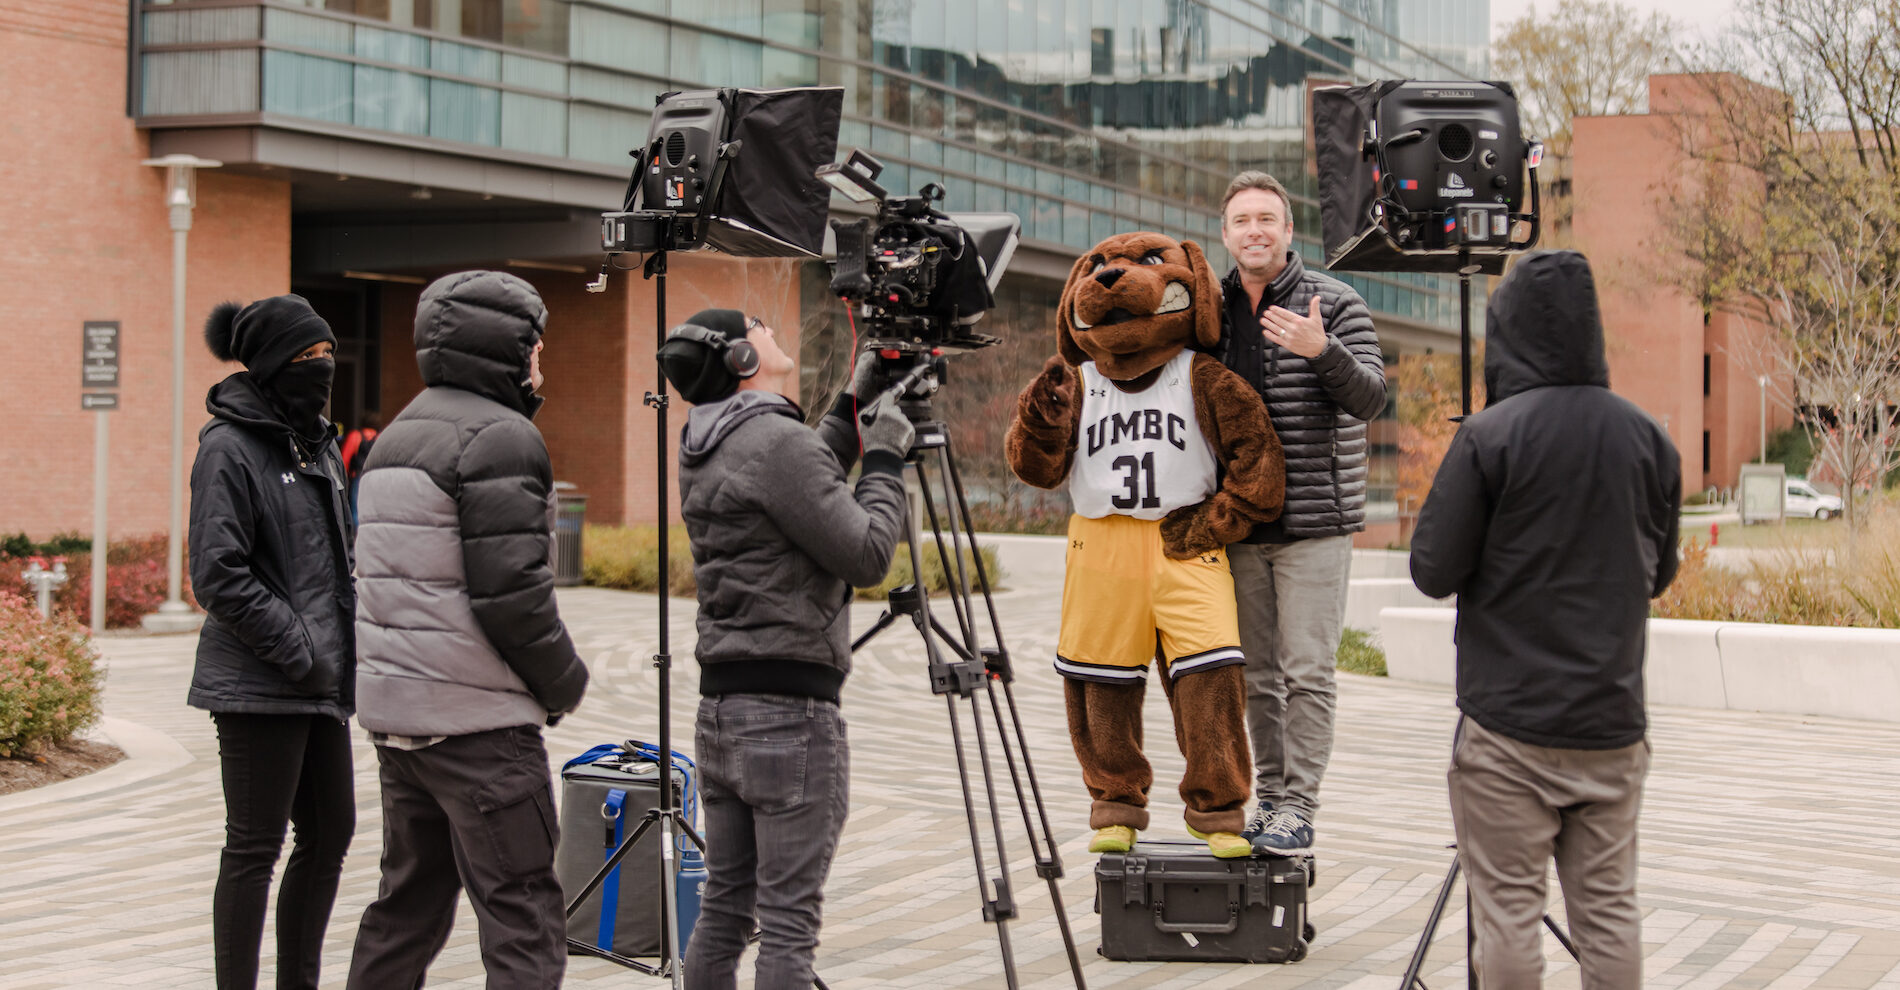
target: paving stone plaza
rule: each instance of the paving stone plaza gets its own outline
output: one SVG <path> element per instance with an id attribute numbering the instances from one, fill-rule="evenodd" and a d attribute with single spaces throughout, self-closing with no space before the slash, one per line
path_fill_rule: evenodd
<path id="1" fill-rule="evenodd" d="M 1640 835 L 1647 986 L 1672 990 L 1736 987 L 1900 989 L 1900 724 L 1663 708 L 1652 712 L 1653 762 Z M 210 905 L 224 822 L 215 737 L 205 713 L 185 707 L 193 638 L 108 637 L 99 642 L 108 660 L 107 729 L 135 758 L 95 776 L 0 800 L 0 986 L 12 990 L 81 987 L 206 987 L 212 984 Z M 1395 988 L 1450 859 L 1444 772 L 1454 714 L 1449 691 L 1342 674 L 1336 750 L 1322 796 L 1313 952 L 1298 965 L 1116 963 L 1099 958 L 1084 792 L 1064 727 L 1060 688 L 1048 662 L 1056 638 L 1059 578 L 1032 567 L 1013 576 L 997 604 L 1019 673 L 1016 694 L 1067 872 L 1060 888 L 1092 988 Z M 995 930 L 981 919 L 944 703 L 929 691 L 915 634 L 900 624 L 861 652 L 844 697 L 853 750 L 852 811 L 828 886 L 819 972 L 832 988 L 1004 987 Z M 583 708 L 547 736 L 556 763 L 598 742 L 656 736 L 655 598 L 583 588 L 563 591 L 562 610 L 595 677 Z M 373 751 L 360 737 L 356 748 L 358 828 L 329 935 L 324 985 L 341 987 L 357 921 L 376 888 L 380 825 Z M 1072 987 L 1047 888 L 1029 871 L 1021 824 L 1004 819 L 1020 916 L 1009 929 L 1023 987 Z M 1146 734 L 1157 769 L 1154 838 L 1180 838 L 1179 766 L 1164 705 L 1152 697 Z M 675 747 L 686 751 L 696 697 L 690 601 L 673 606 Z M 454 937 L 432 973 L 431 988 L 482 988 L 473 914 L 463 905 Z M 1441 925 L 1423 978 L 1431 988 L 1461 986 L 1465 930 L 1458 897 Z M 589 988 L 663 986 L 663 982 L 598 961 L 574 958 L 566 985 Z M 1550 938 L 1547 987 L 1577 987 L 1579 972 Z M 854 611 L 854 629 L 867 628 L 880 610 L 867 604 Z"/>

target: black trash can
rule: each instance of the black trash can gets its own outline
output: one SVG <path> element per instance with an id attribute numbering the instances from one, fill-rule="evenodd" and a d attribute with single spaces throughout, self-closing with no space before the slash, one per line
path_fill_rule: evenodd
<path id="1" fill-rule="evenodd" d="M 582 558 L 582 538 L 587 496 L 576 491 L 576 486 L 570 482 L 554 482 L 557 508 L 555 528 L 555 586 L 575 586 L 583 583 Z"/>

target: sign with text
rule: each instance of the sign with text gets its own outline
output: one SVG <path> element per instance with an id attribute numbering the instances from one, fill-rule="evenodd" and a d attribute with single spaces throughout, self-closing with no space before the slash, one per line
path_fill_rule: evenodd
<path id="1" fill-rule="evenodd" d="M 119 406 L 119 397 L 117 392 L 85 392 L 81 394 L 83 411 L 102 411 L 117 410 Z"/>
<path id="2" fill-rule="evenodd" d="M 82 389 L 115 389 L 119 387 L 120 364 L 120 323 L 116 321 L 86 321 L 83 326 L 84 338 L 82 357 Z"/>

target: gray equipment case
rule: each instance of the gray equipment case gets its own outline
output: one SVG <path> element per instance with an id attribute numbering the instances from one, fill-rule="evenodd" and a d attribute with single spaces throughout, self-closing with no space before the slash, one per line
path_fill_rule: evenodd
<path id="1" fill-rule="evenodd" d="M 579 891 L 600 868 L 616 846 L 614 822 L 603 814 L 609 792 L 617 789 L 625 792 L 619 837 L 631 836 L 658 801 L 659 767 L 651 761 L 605 760 L 563 769 L 556 870 L 566 898 Z M 617 866 L 618 894 L 611 949 L 619 954 L 637 957 L 658 955 L 661 942 L 659 910 L 659 829 L 656 824 Z M 567 937 L 603 948 L 600 933 L 601 905 L 609 887 L 604 883 L 567 921 Z M 685 785 L 683 773 L 673 772 L 676 809 Z"/>
<path id="2" fill-rule="evenodd" d="M 1101 916 L 1101 956 L 1119 961 L 1296 962 L 1304 958 L 1315 933 L 1307 918 L 1307 894 L 1313 878 L 1312 858 L 1255 857 L 1223 860 L 1210 856 L 1204 843 L 1141 841 L 1128 854 L 1103 854 L 1096 867 L 1096 910 Z"/>

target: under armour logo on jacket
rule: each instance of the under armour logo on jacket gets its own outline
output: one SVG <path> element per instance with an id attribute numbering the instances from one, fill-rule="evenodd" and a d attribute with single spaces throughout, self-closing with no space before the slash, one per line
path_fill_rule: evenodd
<path id="1" fill-rule="evenodd" d="M 296 477 L 294 472 L 286 471 L 281 474 L 281 480 L 284 485 L 289 485 L 295 483 Z"/>

